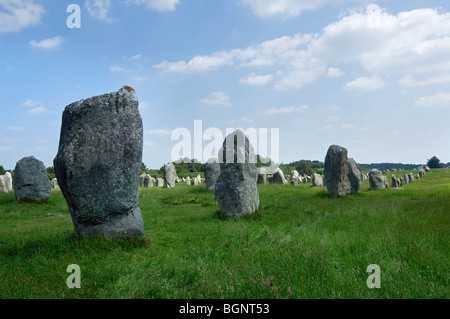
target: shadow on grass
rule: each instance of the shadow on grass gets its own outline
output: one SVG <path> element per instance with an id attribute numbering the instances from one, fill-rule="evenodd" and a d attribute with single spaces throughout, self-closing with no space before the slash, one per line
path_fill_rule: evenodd
<path id="1" fill-rule="evenodd" d="M 150 244 L 151 238 L 142 238 L 138 237 L 106 239 L 100 236 L 93 238 L 89 238 L 83 237 L 71 231 L 66 231 L 39 238 L 34 237 L 26 241 L 10 242 L 4 240 L 0 242 L 0 256 L 8 258 L 28 258 L 39 255 L 42 256 L 47 256 L 52 258 L 70 253 L 73 254 L 102 254 L 116 250 L 131 251 L 145 247 Z"/>

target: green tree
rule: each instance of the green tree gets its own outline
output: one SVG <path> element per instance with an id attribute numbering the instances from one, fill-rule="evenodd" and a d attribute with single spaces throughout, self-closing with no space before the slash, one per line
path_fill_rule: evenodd
<path id="1" fill-rule="evenodd" d="M 440 163 L 440 160 L 435 156 L 434 156 L 430 159 L 428 159 L 427 164 L 429 167 L 430 168 L 440 168 L 442 167 Z"/>
<path id="2" fill-rule="evenodd" d="M 141 170 L 140 168 L 141 173 L 143 173 L 147 171 L 148 171 L 148 169 L 145 164 L 146 163 L 141 162 Z"/>
<path id="3" fill-rule="evenodd" d="M 0 175 L 4 175 L 6 172 L 3 166 L 1 164 L 0 166 Z"/>
<path id="4" fill-rule="evenodd" d="M 55 171 L 54 167 L 52 166 L 50 167 L 49 167 L 45 170 L 47 170 L 47 175 L 49 180 L 51 180 L 55 178 L 56 178 Z"/>
<path id="5" fill-rule="evenodd" d="M 311 163 L 305 160 L 302 160 L 297 164 L 296 169 L 300 175 L 304 175 L 305 174 L 310 176 L 311 175 L 315 173 L 311 167 Z"/>

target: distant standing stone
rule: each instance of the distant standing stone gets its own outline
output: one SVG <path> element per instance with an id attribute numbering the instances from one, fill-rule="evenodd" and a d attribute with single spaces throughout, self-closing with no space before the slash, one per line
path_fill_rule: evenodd
<path id="1" fill-rule="evenodd" d="M 257 168 L 258 177 L 257 182 L 259 184 L 265 184 L 267 179 L 267 172 L 265 168 L 261 167 L 259 168 Z"/>
<path id="2" fill-rule="evenodd" d="M 144 227 L 139 204 L 139 175 L 142 161 L 143 139 L 143 131 L 142 120 L 139 112 L 137 95 L 132 88 L 125 86 L 117 92 L 97 96 L 67 105 L 63 113 L 59 149 L 54 161 L 55 172 L 63 194 L 68 204 L 75 230 L 79 234 L 86 237 L 102 236 L 106 238 L 139 236 L 144 237 Z"/>
<path id="3" fill-rule="evenodd" d="M 214 191 L 215 189 L 215 184 L 217 179 L 220 174 L 220 166 L 218 158 L 210 158 L 205 164 L 205 173 L 204 171 L 205 177 L 206 187 L 208 191 Z"/>
<path id="4" fill-rule="evenodd" d="M 382 189 L 386 188 L 387 181 L 387 177 L 382 175 L 382 174 L 379 170 L 375 169 L 372 169 L 369 173 L 369 177 L 370 189 L 376 190 L 378 189 Z"/>
<path id="5" fill-rule="evenodd" d="M 215 197 L 220 207 L 221 213 L 229 217 L 238 217 L 247 214 L 255 213 L 259 206 L 259 195 L 257 187 L 257 179 L 258 175 L 256 165 L 256 156 L 249 140 L 240 128 L 226 137 L 219 152 L 220 174 L 216 181 L 215 190 Z"/>
<path id="6" fill-rule="evenodd" d="M 6 172 L 5 175 L 0 175 L 0 193 L 7 193 L 11 191 L 12 189 L 12 179 L 11 174 L 10 172 Z"/>
<path id="7" fill-rule="evenodd" d="M 283 171 L 279 168 L 278 167 L 272 176 L 272 178 L 270 182 L 270 183 L 275 184 L 287 184 L 287 180 L 285 178 Z"/>
<path id="8" fill-rule="evenodd" d="M 318 187 L 323 186 L 323 180 L 321 175 L 316 173 L 315 172 L 312 176 L 312 184 L 314 187 Z"/>
<path id="9" fill-rule="evenodd" d="M 396 188 L 400 187 L 400 183 L 399 181 L 394 174 L 392 174 L 391 181 L 391 187 Z"/>
<path id="10" fill-rule="evenodd" d="M 177 177 L 175 167 L 173 163 L 169 163 L 169 164 L 164 165 L 163 172 L 165 183 L 165 184 L 167 188 L 171 188 L 175 187 L 175 181 Z"/>
<path id="11" fill-rule="evenodd" d="M 54 189 L 58 189 L 59 187 L 58 181 L 57 178 L 53 178 L 55 179 L 52 179 L 51 183 L 51 187 Z"/>
<path id="12" fill-rule="evenodd" d="M 328 150 L 325 158 L 324 171 L 325 184 L 327 188 L 329 195 L 345 195 L 350 193 L 351 188 L 350 183 L 348 177 L 348 163 L 347 150 L 343 147 L 336 145 L 331 145 Z"/>
<path id="13" fill-rule="evenodd" d="M 361 181 L 360 176 L 361 174 L 357 166 L 356 162 L 353 158 L 349 158 L 348 161 L 348 177 L 350 185 L 350 193 L 355 194 L 358 192 L 361 186 Z"/>
<path id="14" fill-rule="evenodd" d="M 154 186 L 159 187 L 163 187 L 164 185 L 164 180 L 161 178 L 157 178 L 156 181 L 156 185 Z"/>
<path id="15" fill-rule="evenodd" d="M 16 200 L 20 202 L 25 201 L 45 201 L 50 198 L 51 188 L 51 183 L 48 178 L 46 169 L 43 163 L 32 156 L 28 157 L 25 157 L 18 161 L 15 167 L 14 174 L 13 187 Z"/>

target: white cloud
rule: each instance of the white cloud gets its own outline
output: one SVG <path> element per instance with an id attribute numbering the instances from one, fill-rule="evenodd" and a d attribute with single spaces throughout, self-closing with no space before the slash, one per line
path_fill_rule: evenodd
<path id="1" fill-rule="evenodd" d="M 406 76 L 401 79 L 399 83 L 404 86 L 413 87 L 430 85 L 441 84 L 445 83 L 450 82 L 450 74 L 444 74 L 424 80 L 418 80 L 413 77 L 409 75 Z"/>
<path id="2" fill-rule="evenodd" d="M 145 146 L 150 147 L 156 146 L 157 144 L 151 141 L 145 141 L 144 144 Z"/>
<path id="3" fill-rule="evenodd" d="M 327 117 L 326 116 L 326 121 L 331 122 L 336 122 L 340 120 L 340 118 L 336 116 L 332 115 Z"/>
<path id="4" fill-rule="evenodd" d="M 131 70 L 123 67 L 117 66 L 112 66 L 114 67 L 110 67 L 110 71 L 113 72 L 130 73 L 133 71 Z"/>
<path id="5" fill-rule="evenodd" d="M 180 2 L 180 0 L 130 0 L 134 3 L 139 5 L 143 4 L 144 5 L 149 9 L 161 12 L 164 11 L 173 11 L 177 8 L 176 7 Z"/>
<path id="6" fill-rule="evenodd" d="M 347 90 L 377 90 L 383 87 L 384 87 L 385 84 L 379 77 L 375 76 L 371 78 L 365 77 L 360 77 L 352 81 L 345 84 L 343 88 Z"/>
<path id="7" fill-rule="evenodd" d="M 341 76 L 345 74 L 337 68 L 331 67 L 329 67 L 327 73 L 327 77 L 332 78 L 340 77 Z"/>
<path id="8" fill-rule="evenodd" d="M 211 92 L 209 96 L 201 100 L 201 103 L 204 104 L 214 106 L 230 106 L 232 105 L 229 100 L 230 100 L 230 97 L 223 92 Z"/>
<path id="9" fill-rule="evenodd" d="M 244 84 L 246 84 L 252 86 L 263 86 L 273 80 L 273 75 L 269 74 L 263 75 L 258 75 L 254 73 L 253 73 L 245 77 L 240 79 L 239 83 Z"/>
<path id="10" fill-rule="evenodd" d="M 0 151 L 8 151 L 14 149 L 10 146 L 4 146 L 0 145 Z"/>
<path id="11" fill-rule="evenodd" d="M 349 129 L 353 128 L 353 125 L 351 124 L 342 124 L 341 127 L 345 129 Z"/>
<path id="12" fill-rule="evenodd" d="M 439 92 L 439 93 L 432 95 L 418 98 L 415 102 L 415 106 L 418 107 L 422 107 L 426 108 L 433 107 L 450 107 L 450 92 Z"/>
<path id="13" fill-rule="evenodd" d="M 343 109 L 341 107 L 336 105 L 333 105 L 329 107 L 328 106 L 327 110 L 332 111 L 338 111 Z"/>
<path id="14" fill-rule="evenodd" d="M 27 130 L 23 127 L 17 126 L 9 126 L 11 127 L 7 127 L 6 130 L 13 131 L 23 131 Z"/>
<path id="15" fill-rule="evenodd" d="M 240 120 L 242 122 L 247 123 L 251 123 L 254 121 L 251 119 L 246 117 L 242 117 Z"/>
<path id="16" fill-rule="evenodd" d="M 325 27 L 321 36 L 311 43 L 311 53 L 325 63 L 356 61 L 367 70 L 371 72 L 381 74 L 385 73 L 402 75 L 414 73 L 422 73 L 430 71 L 442 71 L 442 69 L 450 69 L 450 62 L 448 58 L 450 54 L 450 13 L 441 13 L 436 9 L 423 9 L 401 12 L 397 15 L 393 15 L 375 5 L 370 5 L 365 12 L 354 12 L 336 22 Z"/>
<path id="17" fill-rule="evenodd" d="M 141 54 L 137 54 L 135 55 L 131 57 L 130 56 L 130 60 L 138 60 L 142 58 L 142 55 Z"/>
<path id="18" fill-rule="evenodd" d="M 307 109 L 309 107 L 306 105 L 303 105 L 299 106 L 290 106 L 278 108 L 270 108 L 263 113 L 271 115 L 279 114 L 283 114 L 292 113 L 301 112 Z"/>
<path id="19" fill-rule="evenodd" d="M 16 32 L 26 27 L 36 25 L 40 23 L 41 16 L 45 11 L 41 4 L 36 4 L 34 0 L 0 0 L 0 32 Z"/>
<path id="20" fill-rule="evenodd" d="M 49 38 L 39 41 L 34 40 L 30 41 L 30 45 L 35 48 L 45 49 L 47 50 L 51 50 L 59 48 L 63 43 L 65 39 L 61 36 L 56 36 L 52 38 Z"/>
<path id="21" fill-rule="evenodd" d="M 273 82 L 276 90 L 299 89 L 323 77 L 335 78 L 344 75 L 340 65 L 352 63 L 360 65 L 368 75 L 347 83 L 346 89 L 364 89 L 372 90 L 379 89 L 385 85 L 381 78 L 399 78 L 401 84 L 408 86 L 435 84 L 449 82 L 450 58 L 450 13 L 442 12 L 438 9 L 419 9 L 401 12 L 395 15 L 375 5 L 371 5 L 362 10 L 353 10 L 327 26 L 316 34 L 296 34 L 292 36 L 283 36 L 244 48 L 239 48 L 195 56 L 190 59 L 173 62 L 165 61 L 153 66 L 163 73 L 190 73 L 210 71 L 225 67 L 257 69 L 259 75 L 266 68 L 270 68 L 271 73 L 275 67 L 279 70 L 276 78 L 263 78 L 253 73 L 246 77 L 241 78 L 240 82 L 253 85 Z M 290 12 L 293 16 L 310 6 L 312 9 L 331 4 L 331 0 L 322 0 L 313 2 L 286 0 L 242 0 L 244 4 L 251 6 L 261 16 L 271 16 Z M 422 79 L 425 74 L 429 79 Z"/>
<path id="22" fill-rule="evenodd" d="M 111 0 L 86 0 L 85 2 L 88 12 L 91 16 L 101 20 L 103 20 L 107 22 L 112 22 L 113 20 L 112 19 L 107 17 L 109 9 L 110 9 L 111 5 Z"/>
<path id="23" fill-rule="evenodd" d="M 163 136 L 170 135 L 171 135 L 172 131 L 173 130 L 165 129 L 156 129 L 152 130 L 146 131 L 146 134 L 155 135 Z"/>
<path id="24" fill-rule="evenodd" d="M 38 146 L 34 147 L 34 150 L 37 151 L 46 151 L 50 148 L 42 146 L 41 146 Z"/>
<path id="25" fill-rule="evenodd" d="M 42 105 L 42 102 L 36 102 L 30 99 L 27 100 L 21 104 L 22 106 L 29 107 L 34 107 L 38 105 Z"/>
<path id="26" fill-rule="evenodd" d="M 299 15 L 306 10 L 314 10 L 318 9 L 327 5 L 331 5 L 340 4 L 348 2 L 366 2 L 361 0 L 360 1 L 342 0 L 317 0 L 313 1 L 309 0 L 242 0 L 241 3 L 251 8 L 253 14 L 261 18 L 270 18 L 276 16 L 291 17 L 295 17 Z"/>
<path id="27" fill-rule="evenodd" d="M 140 102 L 139 103 L 139 108 L 141 109 L 145 109 L 150 107 L 151 105 L 151 103 L 143 101 L 142 101 Z"/>
<path id="28" fill-rule="evenodd" d="M 43 107 L 35 107 L 28 111 L 28 114 L 33 115 L 37 115 L 41 114 L 48 113 L 48 112 L 47 108 Z"/>

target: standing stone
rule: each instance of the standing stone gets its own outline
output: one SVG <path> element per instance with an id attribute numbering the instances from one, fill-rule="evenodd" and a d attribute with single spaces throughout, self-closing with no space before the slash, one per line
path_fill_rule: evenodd
<path id="1" fill-rule="evenodd" d="M 369 173 L 369 177 L 370 189 L 376 190 L 378 189 L 382 189 L 386 188 L 387 181 L 387 177 L 382 175 L 382 174 L 379 170 L 375 169 L 372 169 Z"/>
<path id="2" fill-rule="evenodd" d="M 314 173 L 312 177 L 312 184 L 313 186 L 318 187 L 323 186 L 323 180 L 321 175 L 316 173 Z"/>
<path id="3" fill-rule="evenodd" d="M 215 185 L 218 175 L 219 177 L 220 171 L 220 166 L 218 158 L 210 158 L 205 164 L 205 173 L 204 171 L 205 177 L 206 187 L 208 191 L 214 191 L 215 189 Z"/>
<path id="4" fill-rule="evenodd" d="M 32 156 L 28 157 L 24 157 L 16 163 L 14 174 L 13 187 L 16 200 L 20 202 L 25 201 L 46 201 L 50 198 L 51 188 L 51 183 L 48 178 L 46 169 L 43 163 Z"/>
<path id="5" fill-rule="evenodd" d="M 300 184 L 299 183 L 299 174 L 297 170 L 292 170 L 290 173 L 290 180 L 291 184 L 296 185 Z"/>
<path id="6" fill-rule="evenodd" d="M 191 178 L 188 176 L 186 179 L 186 185 L 189 186 L 191 185 Z"/>
<path id="7" fill-rule="evenodd" d="M 425 172 L 431 171 L 430 170 L 430 169 L 428 165 L 425 165 L 424 168 Z"/>
<path id="8" fill-rule="evenodd" d="M 258 177 L 257 182 L 259 184 L 265 184 L 267 179 L 267 170 L 265 168 L 261 167 L 259 168 L 257 168 Z"/>
<path id="9" fill-rule="evenodd" d="M 57 189 L 59 188 L 59 184 L 58 183 L 57 178 L 55 178 L 51 180 L 51 186 L 53 189 Z"/>
<path id="10" fill-rule="evenodd" d="M 391 187 L 396 188 L 400 187 L 400 185 L 399 181 L 394 174 L 392 174 L 391 181 Z"/>
<path id="11" fill-rule="evenodd" d="M 164 165 L 163 172 L 165 183 L 165 184 L 167 188 L 171 188 L 175 187 L 175 181 L 177 177 L 175 167 L 173 163 L 169 163 L 169 164 Z"/>
<path id="12" fill-rule="evenodd" d="M 216 181 L 215 192 L 216 199 L 220 207 L 221 213 L 229 217 L 238 217 L 247 214 L 255 213 L 259 206 L 259 195 L 257 187 L 257 179 L 258 175 L 256 165 L 256 156 L 253 148 L 249 140 L 240 128 L 226 137 L 219 152 L 220 174 Z"/>
<path id="13" fill-rule="evenodd" d="M 0 175 L 0 193 L 7 193 L 11 191 L 12 189 L 12 179 L 11 174 L 10 172 L 6 172 L 5 175 Z"/>
<path id="14" fill-rule="evenodd" d="M 55 172 L 63 194 L 68 204 L 75 230 L 79 234 L 86 237 L 102 236 L 106 238 L 121 237 L 144 236 L 144 227 L 139 205 L 139 174 L 142 162 L 143 134 L 142 120 L 138 108 L 138 97 L 132 88 L 125 86 L 117 92 L 97 96 L 67 105 L 63 113 L 59 149 L 54 161 Z"/>
<path id="15" fill-rule="evenodd" d="M 326 156 L 324 166 L 324 170 L 325 184 L 327 188 L 329 195 L 345 195 L 350 193 L 351 187 L 348 177 L 348 163 L 347 150 L 343 147 L 336 145 L 331 145 L 328 150 Z"/>
<path id="16" fill-rule="evenodd" d="M 411 183 L 410 182 L 410 178 L 409 174 L 405 174 L 404 176 L 405 184 Z"/>
<path id="17" fill-rule="evenodd" d="M 143 181 L 143 187 L 148 188 L 148 187 L 152 187 L 153 186 L 152 183 L 152 177 L 148 174 L 144 174 Z"/>
<path id="18" fill-rule="evenodd" d="M 144 173 L 140 175 L 139 181 L 139 185 L 140 187 L 144 187 L 144 179 L 146 175 L 145 173 Z"/>
<path id="19" fill-rule="evenodd" d="M 414 182 L 414 174 L 412 173 L 407 174 L 409 175 L 409 180 L 410 182 Z"/>
<path id="20" fill-rule="evenodd" d="M 161 178 L 157 178 L 156 181 L 156 187 L 163 187 L 164 185 L 164 180 Z"/>
<path id="21" fill-rule="evenodd" d="M 275 184 L 287 184 L 287 182 L 284 175 L 283 171 L 279 168 L 278 167 L 272 176 L 272 178 L 270 182 L 270 183 Z"/>
<path id="22" fill-rule="evenodd" d="M 348 161 L 348 178 L 350 185 L 350 193 L 355 194 L 358 192 L 361 186 L 361 181 L 360 176 L 361 174 L 357 166 L 356 162 L 353 158 L 349 158 Z"/>
<path id="23" fill-rule="evenodd" d="M 419 177 L 423 177 L 425 174 L 425 170 L 424 169 L 420 169 L 419 172 Z"/>

